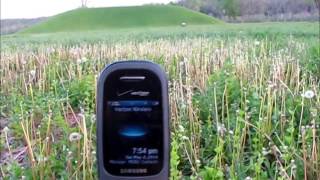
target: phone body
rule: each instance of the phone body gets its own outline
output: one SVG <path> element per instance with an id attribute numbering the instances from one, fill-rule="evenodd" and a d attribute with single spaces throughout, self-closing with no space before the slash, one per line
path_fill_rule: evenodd
<path id="1" fill-rule="evenodd" d="M 97 94 L 97 154 L 99 177 L 101 179 L 136 179 L 165 180 L 169 178 L 169 156 L 170 152 L 169 133 L 169 116 L 168 85 L 166 75 L 164 71 L 156 64 L 149 61 L 139 61 L 132 60 L 128 61 L 121 61 L 108 65 L 101 73 L 98 81 Z"/>

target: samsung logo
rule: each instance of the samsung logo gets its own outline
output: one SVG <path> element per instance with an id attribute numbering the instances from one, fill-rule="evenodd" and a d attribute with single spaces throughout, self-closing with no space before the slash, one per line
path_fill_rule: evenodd
<path id="1" fill-rule="evenodd" d="M 134 169 L 130 168 L 131 169 L 120 169 L 120 173 L 123 174 L 138 174 L 147 173 L 148 172 L 146 168 L 138 168 Z"/>

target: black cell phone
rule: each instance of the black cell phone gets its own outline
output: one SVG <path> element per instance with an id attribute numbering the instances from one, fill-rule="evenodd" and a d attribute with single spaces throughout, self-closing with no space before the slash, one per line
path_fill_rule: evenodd
<path id="1" fill-rule="evenodd" d="M 97 94 L 97 150 L 99 177 L 101 179 L 158 179 L 164 180 L 169 178 L 169 114 L 168 91 L 168 85 L 165 72 L 157 64 L 147 61 L 135 61 L 120 61 L 107 66 L 100 75 L 98 83 Z"/>

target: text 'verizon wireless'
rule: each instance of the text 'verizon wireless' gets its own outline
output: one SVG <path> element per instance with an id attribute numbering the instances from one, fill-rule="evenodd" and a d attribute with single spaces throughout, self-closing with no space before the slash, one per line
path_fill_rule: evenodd
<path id="1" fill-rule="evenodd" d="M 169 119 L 168 86 L 165 72 L 157 64 L 147 61 L 135 61 L 120 61 L 107 66 L 100 75 L 98 83 L 97 94 L 97 150 L 99 177 L 101 179 L 120 179 L 138 179 L 165 180 L 169 178 Z"/>

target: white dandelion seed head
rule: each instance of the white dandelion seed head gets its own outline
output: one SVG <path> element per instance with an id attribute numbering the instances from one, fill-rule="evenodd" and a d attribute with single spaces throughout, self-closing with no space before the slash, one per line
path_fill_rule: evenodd
<path id="1" fill-rule="evenodd" d="M 184 132 L 185 129 L 184 128 L 182 125 L 180 125 L 178 126 L 180 131 L 183 132 Z"/>
<path id="2" fill-rule="evenodd" d="M 36 70 L 32 70 L 29 72 L 32 77 L 34 77 L 36 74 Z"/>
<path id="3" fill-rule="evenodd" d="M 292 163 L 292 167 L 291 167 L 293 170 L 297 168 L 296 164 Z"/>
<path id="4" fill-rule="evenodd" d="M 182 136 L 181 139 L 184 140 L 189 140 L 189 137 L 185 136 Z"/>
<path id="5" fill-rule="evenodd" d="M 183 102 L 181 105 L 182 110 L 183 109 L 187 108 L 187 105 Z"/>
<path id="6" fill-rule="evenodd" d="M 218 123 L 217 126 L 217 130 L 220 135 L 223 136 L 227 130 L 226 129 L 224 124 Z"/>
<path id="7" fill-rule="evenodd" d="M 308 90 L 306 91 L 302 94 L 300 95 L 303 97 L 309 99 L 313 98 L 315 95 L 315 94 L 312 90 Z"/>
<path id="8" fill-rule="evenodd" d="M 69 139 L 71 142 L 75 141 L 79 141 L 82 137 L 82 135 L 81 134 L 77 132 L 74 132 L 69 135 Z"/>
<path id="9" fill-rule="evenodd" d="M 90 121 L 91 119 L 91 123 L 95 123 L 96 121 L 96 115 L 92 115 Z"/>
<path id="10" fill-rule="evenodd" d="M 182 22 L 181 25 L 182 26 L 184 27 L 188 24 L 186 22 Z"/>
<path id="11" fill-rule="evenodd" d="M 72 151 L 68 151 L 68 156 L 71 156 L 72 155 Z"/>
<path id="12" fill-rule="evenodd" d="M 45 141 L 49 141 L 50 139 L 51 138 L 47 137 L 46 136 Z"/>
<path id="13" fill-rule="evenodd" d="M 87 62 L 87 58 L 86 57 L 82 57 L 82 58 L 77 59 L 77 64 L 81 64 Z"/>
<path id="14" fill-rule="evenodd" d="M 265 156 L 269 154 L 269 152 L 267 151 L 262 151 L 262 155 Z"/>
<path id="15" fill-rule="evenodd" d="M 5 133 L 8 133 L 10 130 L 6 125 L 3 129 L 4 134 Z"/>
<path id="16" fill-rule="evenodd" d="M 244 179 L 246 180 L 251 180 L 253 179 L 249 176 Z"/>

